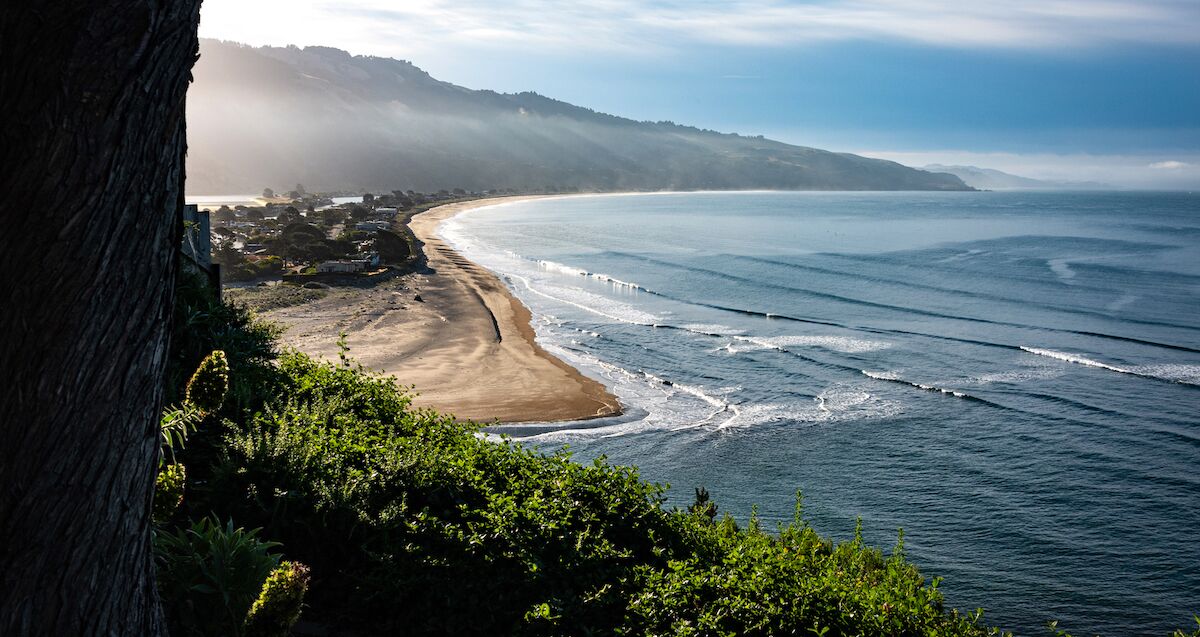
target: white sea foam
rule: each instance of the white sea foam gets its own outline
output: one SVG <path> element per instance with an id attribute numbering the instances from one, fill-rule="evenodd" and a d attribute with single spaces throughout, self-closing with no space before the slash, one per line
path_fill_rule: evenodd
<path id="1" fill-rule="evenodd" d="M 536 263 L 544 270 L 574 276 L 587 276 L 590 274 L 584 270 L 556 262 L 545 260 L 537 260 Z"/>
<path id="2" fill-rule="evenodd" d="M 877 341 L 840 336 L 826 335 L 799 335 L 795 336 L 780 336 L 761 339 L 766 343 L 779 348 L 784 348 L 801 346 L 808 347 L 816 347 L 844 353 L 860 353 L 885 349 L 891 347 L 890 343 L 882 341 Z"/>
<path id="3" fill-rule="evenodd" d="M 722 349 L 733 354 L 767 349 L 781 351 L 802 347 L 815 347 L 843 353 L 860 353 L 880 350 L 891 347 L 891 343 L 840 336 L 826 335 L 799 335 L 764 337 L 729 334 L 735 340 L 718 349 Z"/>
<path id="4" fill-rule="evenodd" d="M 584 277 L 607 283 L 620 288 L 648 291 L 645 287 L 637 283 L 623 280 L 607 274 L 593 272 L 567 264 L 543 259 L 533 259 L 519 254 L 510 250 L 505 250 L 505 256 L 515 260 L 534 263 L 541 270 L 571 276 Z"/>
<path id="5" fill-rule="evenodd" d="M 518 275 L 510 275 L 519 280 L 528 291 L 548 299 L 562 303 L 620 322 L 651 326 L 657 324 L 660 319 L 655 315 L 644 312 L 624 303 L 580 289 L 549 285 L 534 286 L 528 278 Z"/>
<path id="6" fill-rule="evenodd" d="M 957 261 L 970 258 L 984 254 L 986 254 L 985 251 L 978 249 L 972 249 L 935 261 L 939 263 L 945 263 Z"/>
<path id="7" fill-rule="evenodd" d="M 738 353 L 762 350 L 774 350 L 783 351 L 782 347 L 771 343 L 764 339 L 758 337 L 737 335 L 730 335 L 734 340 L 725 347 L 732 353 Z"/>
<path id="8" fill-rule="evenodd" d="M 741 335 L 745 333 L 745 330 L 735 328 L 720 324 L 710 324 L 692 323 L 679 326 L 687 330 L 707 334 L 730 335 Z"/>
<path id="9" fill-rule="evenodd" d="M 621 280 L 606 274 L 596 273 L 592 273 L 590 276 L 598 280 L 612 284 L 615 286 L 630 289 L 646 289 L 636 283 Z"/>
<path id="10" fill-rule="evenodd" d="M 764 403 L 741 406 L 739 415 L 723 426 L 741 429 L 780 423 L 796 423 L 810 425 L 883 418 L 894 416 L 902 412 L 902 406 L 897 402 L 885 399 L 860 388 L 836 386 L 827 389 L 810 401 L 779 403 Z"/>
<path id="11" fill-rule="evenodd" d="M 1061 376 L 1063 371 L 1050 366 L 1041 366 L 1037 367 L 1026 367 L 1021 369 L 978 375 L 959 382 L 978 385 L 997 383 L 1007 383 L 1012 384 L 1036 380 L 1042 380 Z"/>
<path id="12" fill-rule="evenodd" d="M 867 370 L 861 370 L 862 374 L 870 378 L 903 384 L 922 390 L 954 396 L 960 398 L 973 398 L 964 392 L 906 380 L 900 377 L 898 373 L 893 371 L 883 372 L 875 372 Z"/>
<path id="13" fill-rule="evenodd" d="M 1186 364 L 1157 364 L 1153 365 L 1141 365 L 1132 367 L 1131 371 L 1138 374 L 1172 381 L 1183 384 L 1200 385 L 1200 365 Z"/>
<path id="14" fill-rule="evenodd" d="M 1112 365 L 1086 357 L 1081 355 L 1053 350 L 1021 346 L 1020 349 L 1029 353 L 1076 364 L 1104 369 L 1120 373 L 1135 373 L 1132 370 Z"/>
<path id="15" fill-rule="evenodd" d="M 1063 283 L 1070 285 L 1076 284 L 1073 280 L 1076 274 L 1070 267 L 1070 260 L 1063 258 L 1051 259 L 1047 261 L 1048 266 Z"/>
<path id="16" fill-rule="evenodd" d="M 1124 294 L 1117 299 L 1107 305 L 1105 309 L 1110 312 L 1115 312 L 1119 311 L 1140 298 L 1138 295 Z"/>
<path id="17" fill-rule="evenodd" d="M 1026 352 L 1075 364 L 1102 369 L 1114 372 L 1184 384 L 1200 385 L 1200 365 L 1166 363 L 1130 366 L 1124 367 L 1103 362 L 1078 354 L 1047 349 L 1022 346 L 1021 349 Z"/>

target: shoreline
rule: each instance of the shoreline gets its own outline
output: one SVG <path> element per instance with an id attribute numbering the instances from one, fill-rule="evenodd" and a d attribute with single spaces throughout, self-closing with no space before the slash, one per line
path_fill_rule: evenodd
<path id="1" fill-rule="evenodd" d="M 441 222 L 463 212 L 500 203 L 531 200 L 537 195 L 483 199 L 447 204 L 413 215 L 407 224 L 422 245 L 425 267 L 372 289 L 335 288 L 325 298 L 264 313 L 265 318 L 287 326 L 284 341 L 308 354 L 336 360 L 338 333 L 345 332 L 350 356 L 365 367 L 394 377 L 399 384 L 412 387 L 417 395 L 413 404 L 484 424 L 498 422 L 508 424 L 575 421 L 620 415 L 620 402 L 601 384 L 537 345 L 530 312 L 493 273 L 461 256 L 436 234 Z"/>

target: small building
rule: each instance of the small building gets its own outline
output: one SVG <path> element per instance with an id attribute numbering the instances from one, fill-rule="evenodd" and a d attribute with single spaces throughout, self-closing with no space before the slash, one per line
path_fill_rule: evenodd
<path id="1" fill-rule="evenodd" d="M 386 219 L 394 219 L 398 213 L 398 209 L 394 207 L 380 207 L 375 209 L 375 213 L 380 217 Z"/>
<path id="2" fill-rule="evenodd" d="M 352 273 L 361 271 L 366 267 L 364 261 L 346 260 L 334 260 L 323 262 L 317 265 L 317 273 Z"/>

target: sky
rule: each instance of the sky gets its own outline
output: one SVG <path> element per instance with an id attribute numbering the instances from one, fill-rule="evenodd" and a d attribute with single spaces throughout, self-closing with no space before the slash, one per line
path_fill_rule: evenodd
<path id="1" fill-rule="evenodd" d="M 584 0 L 409 0 L 401 1 L 204 0 L 200 36 L 258 45 L 333 46 L 353 53 L 410 60 L 439 79 L 474 88 L 507 92 L 532 91 L 593 109 L 640 120 L 662 120 L 884 158 L 919 167 L 930 163 L 978 165 L 1041 178 L 1104 182 L 1123 187 L 1200 189 L 1200 0 Z"/>

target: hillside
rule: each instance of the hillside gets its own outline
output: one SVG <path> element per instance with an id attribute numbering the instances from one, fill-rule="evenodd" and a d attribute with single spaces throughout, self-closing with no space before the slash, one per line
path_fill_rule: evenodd
<path id="1" fill-rule="evenodd" d="M 1112 189 L 1111 185 L 1095 182 L 1078 182 L 1036 179 L 1012 174 L 998 170 L 966 165 L 953 165 L 932 164 L 922 167 L 926 171 L 951 174 L 957 176 L 965 183 L 973 188 L 988 189 L 1066 190 L 1101 190 Z"/>
<path id="2" fill-rule="evenodd" d="M 326 47 L 257 48 L 205 39 L 188 96 L 188 192 L 195 195 L 255 192 L 268 185 L 286 186 L 299 182 L 318 190 L 436 190 L 444 188 L 495 189 L 577 188 L 589 190 L 737 189 L 894 190 L 970 190 L 955 176 L 921 171 L 890 162 L 660 122 L 638 122 L 593 111 L 531 93 L 506 94 L 472 90 L 437 80 L 407 61 L 359 56 Z"/>

